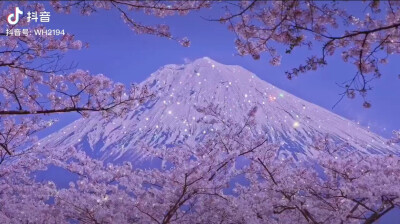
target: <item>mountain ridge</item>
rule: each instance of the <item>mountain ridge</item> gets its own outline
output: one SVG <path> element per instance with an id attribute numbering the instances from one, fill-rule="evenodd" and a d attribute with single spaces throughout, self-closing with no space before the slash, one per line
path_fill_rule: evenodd
<path id="1" fill-rule="evenodd" d="M 114 118 L 110 120 L 102 119 L 97 115 L 87 119 L 80 119 L 42 140 L 44 146 L 50 147 L 63 146 L 75 146 L 84 148 L 94 156 L 106 160 L 114 161 L 119 160 L 136 160 L 141 156 L 137 149 L 139 142 L 145 142 L 154 147 L 171 146 L 188 142 L 200 141 L 208 132 L 213 131 L 213 127 L 201 125 L 197 123 L 201 116 L 194 107 L 203 106 L 212 103 L 219 106 L 224 116 L 237 120 L 242 118 L 254 105 L 259 108 L 255 118 L 258 126 L 259 134 L 266 134 L 272 143 L 281 145 L 282 150 L 295 154 L 302 153 L 307 155 L 311 153 L 310 146 L 314 137 L 327 134 L 339 142 L 349 141 L 351 147 L 366 153 L 399 153 L 398 148 L 387 145 L 385 139 L 354 123 L 321 107 L 301 99 L 262 80 L 248 70 L 236 65 L 223 65 L 207 57 L 182 65 L 164 65 L 141 84 L 147 84 L 150 91 L 155 91 L 156 96 L 136 109 L 129 112 L 123 117 Z"/>

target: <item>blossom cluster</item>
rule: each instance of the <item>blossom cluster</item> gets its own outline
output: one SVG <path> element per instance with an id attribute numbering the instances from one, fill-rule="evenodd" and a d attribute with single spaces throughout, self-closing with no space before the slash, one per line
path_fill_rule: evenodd
<path id="1" fill-rule="evenodd" d="M 141 162 L 134 167 L 128 162 L 119 165 L 113 164 L 105 164 L 101 161 L 91 158 L 82 151 L 74 148 L 47 148 L 35 147 L 25 151 L 25 155 L 9 158 L 3 161 L 0 167 L 1 186 L 0 205 L 0 218 L 8 223 L 35 222 L 67 223 L 76 221 L 86 223 L 286 223 L 373 223 L 392 209 L 399 206 L 399 180 L 396 176 L 400 170 L 400 158 L 392 155 L 366 155 L 353 150 L 347 150 L 347 145 L 337 145 L 326 136 L 315 140 L 315 157 L 300 161 L 280 154 L 278 146 L 270 143 L 260 135 L 254 135 L 254 114 L 257 109 L 251 110 L 244 122 L 230 121 L 223 124 L 215 106 L 198 109 L 208 114 L 208 120 L 201 121 L 223 127 L 199 143 L 161 149 L 142 146 L 147 153 Z M 61 187 L 53 180 L 37 180 L 38 174 L 52 168 L 57 167 L 76 177 L 68 186 Z M 156 161 L 157 167 L 146 166 L 146 160 Z"/>
<path id="2" fill-rule="evenodd" d="M 301 65 L 286 72 L 287 77 L 291 79 L 303 73 L 320 68 L 328 63 L 328 57 L 339 51 L 344 62 L 353 64 L 355 68 L 354 77 L 342 86 L 346 91 L 342 94 L 353 98 L 357 92 L 365 99 L 367 91 L 371 89 L 370 81 L 381 76 L 381 65 L 388 63 L 389 56 L 400 53 L 400 35 L 399 30 L 400 22 L 400 1 L 365 1 L 366 6 L 358 5 L 365 10 L 364 16 L 353 16 L 346 8 L 346 4 L 334 2 L 304 1 L 241 1 L 233 6 L 227 7 L 227 13 L 216 20 L 228 25 L 229 29 L 236 33 L 237 37 L 235 44 L 240 55 L 250 55 L 255 59 L 259 59 L 262 53 L 267 53 L 271 58 L 270 63 L 277 66 L 282 62 L 277 46 L 285 46 L 287 54 L 293 53 L 296 48 L 318 48 L 323 49 L 311 54 Z M 365 107 L 369 107 L 370 103 L 366 102 Z"/>

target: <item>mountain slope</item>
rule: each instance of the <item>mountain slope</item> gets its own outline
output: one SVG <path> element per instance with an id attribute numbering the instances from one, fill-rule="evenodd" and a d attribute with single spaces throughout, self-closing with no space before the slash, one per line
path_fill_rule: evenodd
<path id="1" fill-rule="evenodd" d="M 148 84 L 152 91 L 158 90 L 154 99 L 147 102 L 136 110 L 131 111 L 124 117 L 114 118 L 110 120 L 102 119 L 100 115 L 95 115 L 88 119 L 79 119 L 66 127 L 42 140 L 45 146 L 54 147 L 61 146 L 65 147 L 73 145 L 84 148 L 94 156 L 107 160 L 135 160 L 141 155 L 134 147 L 142 141 L 154 146 L 169 146 L 187 141 L 201 141 L 202 137 L 214 129 L 209 126 L 200 125 L 196 122 L 202 115 L 196 111 L 195 106 L 206 106 L 209 102 L 218 105 L 225 116 L 238 120 L 243 118 L 255 104 L 258 108 L 256 120 L 261 132 L 266 133 L 272 142 L 280 144 L 282 149 L 294 154 L 299 153 L 309 154 L 313 137 L 327 134 L 338 141 L 348 141 L 353 148 L 368 153 L 399 153 L 399 148 L 387 145 L 385 139 L 348 120 L 318 106 L 298 98 L 260 79 L 250 72 L 239 66 L 220 64 L 208 58 L 203 58 L 186 65 L 166 65 L 151 75 L 144 83 Z"/>

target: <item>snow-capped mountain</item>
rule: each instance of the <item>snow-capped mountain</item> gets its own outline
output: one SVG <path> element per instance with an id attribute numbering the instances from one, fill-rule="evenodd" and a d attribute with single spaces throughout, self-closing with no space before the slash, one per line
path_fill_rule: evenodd
<path id="1" fill-rule="evenodd" d="M 196 110 L 194 106 L 205 106 L 210 102 L 219 106 L 225 116 L 235 119 L 242 119 L 253 106 L 257 105 L 258 109 L 256 116 L 256 120 L 262 132 L 266 133 L 271 142 L 280 144 L 282 149 L 295 154 L 300 153 L 309 154 L 314 136 L 327 134 L 338 141 L 347 141 L 353 148 L 370 153 L 396 153 L 400 151 L 397 147 L 387 145 L 385 139 L 354 123 L 327 110 L 287 93 L 260 79 L 255 75 L 240 66 L 232 65 L 224 65 L 205 57 L 184 65 L 166 65 L 151 75 L 144 83 L 149 86 L 150 91 L 156 91 L 157 96 L 135 110 L 130 111 L 126 116 L 110 119 L 102 119 L 100 115 L 85 119 L 80 119 L 42 140 L 43 145 L 53 147 L 65 147 L 74 145 L 83 148 L 94 156 L 109 160 L 116 160 L 123 159 L 136 160 L 140 154 L 135 148 L 139 142 L 144 142 L 156 147 L 178 144 L 191 140 L 196 141 L 201 141 L 202 137 L 214 129 L 209 126 L 201 125 L 196 121 L 203 116 Z"/>

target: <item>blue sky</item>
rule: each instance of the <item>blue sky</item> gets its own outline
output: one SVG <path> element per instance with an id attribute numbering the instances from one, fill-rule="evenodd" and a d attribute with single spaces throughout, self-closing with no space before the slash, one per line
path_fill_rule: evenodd
<path id="1" fill-rule="evenodd" d="M 274 67 L 268 63 L 269 58 L 263 55 L 257 62 L 248 56 L 243 57 L 237 55 L 233 42 L 235 37 L 225 26 L 217 22 L 207 21 L 201 17 L 214 18 L 222 11 L 216 10 L 204 10 L 199 13 L 192 13 L 184 17 L 177 16 L 164 18 L 155 18 L 138 13 L 131 13 L 132 17 L 147 24 L 165 23 L 171 26 L 171 30 L 174 35 L 182 37 L 187 36 L 193 44 L 188 48 L 184 48 L 174 41 L 147 35 L 136 35 L 123 22 L 116 11 L 101 11 L 89 16 L 82 16 L 75 12 L 69 15 L 52 13 L 49 27 L 57 29 L 63 29 L 67 32 L 72 33 L 79 39 L 90 44 L 88 49 L 67 53 L 64 59 L 65 64 L 72 62 L 77 63 L 77 68 L 88 70 L 93 73 L 102 73 L 117 81 L 125 83 L 140 82 L 146 79 L 153 72 L 165 64 L 183 64 L 185 58 L 191 60 L 206 56 L 225 64 L 237 64 L 251 71 L 264 80 L 299 97 L 323 107 L 351 120 L 358 121 L 365 126 L 370 126 L 371 130 L 386 137 L 390 137 L 392 130 L 400 128 L 400 105 L 397 100 L 400 95 L 400 81 L 397 76 L 400 70 L 399 56 L 389 58 L 390 63 L 382 68 L 383 77 L 373 83 L 374 90 L 369 93 L 368 98 L 372 105 L 370 109 L 362 108 L 362 100 L 359 96 L 356 100 L 345 99 L 332 110 L 333 106 L 339 98 L 339 94 L 344 90 L 335 85 L 351 78 L 355 71 L 354 66 L 341 61 L 340 53 L 328 59 L 329 65 L 315 72 L 309 72 L 293 80 L 288 80 L 285 75 L 285 71 L 297 66 L 308 56 L 315 52 L 320 52 L 320 48 L 315 48 L 313 52 L 303 49 L 296 50 L 291 55 L 283 54 L 282 66 Z M 61 117 L 59 124 L 55 126 L 56 130 L 79 116 L 74 114 Z M 279 48 L 283 52 L 285 47 Z M 51 11 L 48 5 L 46 10 Z"/>

